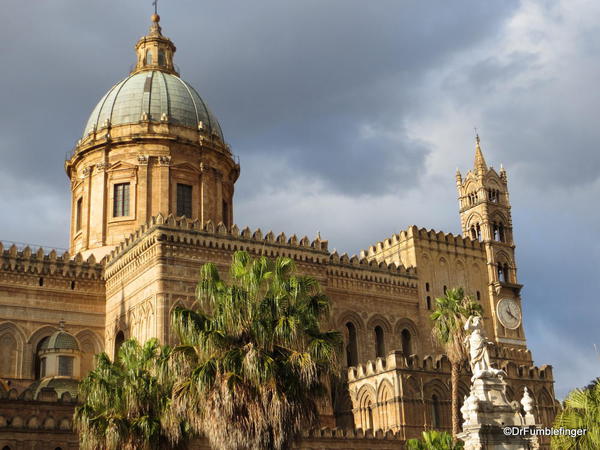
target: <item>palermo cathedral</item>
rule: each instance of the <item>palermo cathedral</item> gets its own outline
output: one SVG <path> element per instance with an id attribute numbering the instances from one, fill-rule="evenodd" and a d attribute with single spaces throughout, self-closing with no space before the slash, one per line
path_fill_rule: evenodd
<path id="1" fill-rule="evenodd" d="M 474 151 L 474 166 L 464 175 L 456 173 L 462 236 L 412 226 L 380 241 L 355 256 L 331 252 L 322 236 L 313 238 L 238 227 L 234 222 L 234 185 L 240 174 L 240 164 L 226 143 L 219 122 L 194 88 L 180 77 L 173 61 L 176 46 L 162 34 L 158 15 L 154 14 L 149 32 L 135 44 L 136 64 L 130 75 L 113 86 L 92 110 L 81 137 L 65 165 L 71 188 L 70 250 L 66 252 L 0 244 L 0 450 L 79 448 L 71 423 L 79 382 L 93 367 L 95 354 L 103 351 L 112 357 L 125 339 L 158 337 L 162 343 L 173 343 L 169 317 L 174 306 L 192 304 L 200 266 L 212 261 L 225 271 L 235 250 L 245 250 L 255 255 L 292 257 L 300 272 L 316 278 L 332 302 L 331 325 L 344 334 L 344 379 L 321 405 L 322 430 L 307 430 L 297 447 L 305 449 L 393 449 L 427 429 L 450 430 L 450 363 L 432 338 L 430 317 L 436 298 L 458 285 L 482 305 L 487 336 L 492 340 L 492 363 L 506 371 L 508 400 L 519 400 L 526 386 L 534 398 L 537 420 L 548 427 L 556 412 L 552 368 L 534 365 L 522 326 L 521 289 L 517 276 L 507 172 L 487 166 L 478 137 Z M 468 393 L 470 376 L 465 369 L 460 382 L 460 399 Z"/>

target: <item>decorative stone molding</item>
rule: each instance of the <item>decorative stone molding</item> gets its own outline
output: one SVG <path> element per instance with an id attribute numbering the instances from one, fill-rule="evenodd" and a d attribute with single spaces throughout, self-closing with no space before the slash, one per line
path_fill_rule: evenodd
<path id="1" fill-rule="evenodd" d="M 95 165 L 95 167 L 97 172 L 104 172 L 108 170 L 111 166 L 109 163 L 99 163 Z"/>
<path id="2" fill-rule="evenodd" d="M 93 166 L 88 166 L 84 168 L 83 169 L 81 173 L 81 179 L 85 178 L 91 174 L 93 170 Z"/>
<path id="3" fill-rule="evenodd" d="M 170 166 L 171 164 L 171 156 L 159 156 L 158 159 L 159 165 L 166 166 Z"/>

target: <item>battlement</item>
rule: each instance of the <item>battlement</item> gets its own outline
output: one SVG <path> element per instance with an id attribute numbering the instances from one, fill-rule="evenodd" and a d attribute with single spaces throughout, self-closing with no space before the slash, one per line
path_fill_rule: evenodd
<path id="1" fill-rule="evenodd" d="M 418 355 L 411 355 L 406 358 L 402 352 L 397 350 L 389 353 L 387 357 L 380 357 L 375 360 L 370 360 L 363 364 L 348 368 L 348 381 L 351 382 L 388 372 L 396 370 L 408 370 L 429 371 L 437 373 L 450 373 L 451 367 L 450 362 L 446 355 L 428 355 L 421 359 Z M 502 361 L 499 367 L 506 371 L 508 378 L 516 378 L 541 381 L 552 380 L 553 375 L 551 366 L 546 365 L 539 367 L 531 365 L 518 365 L 512 361 Z"/>
<path id="2" fill-rule="evenodd" d="M 271 257 L 286 256 L 298 261 L 331 266 L 331 275 L 412 287 L 416 278 L 416 269 L 392 264 L 379 263 L 355 256 L 350 257 L 346 254 L 340 255 L 336 252 L 328 253 L 328 242 L 318 237 L 311 241 L 308 237 L 286 236 L 284 232 L 276 235 L 271 231 L 264 234 L 260 228 L 252 232 L 248 227 L 241 230 L 235 224 L 229 230 L 222 222 L 216 225 L 210 221 L 203 224 L 198 220 L 191 221 L 185 218 L 178 219 L 171 215 L 165 217 L 159 214 L 122 241 L 106 258 L 106 274 L 107 278 L 137 258 L 155 242 L 177 243 L 230 251 L 245 250 Z M 136 251 L 123 258 L 126 253 L 137 245 Z M 398 276 L 411 280 L 399 280 Z M 163 232 L 159 234 L 153 233 L 157 230 Z"/>
<path id="3" fill-rule="evenodd" d="M 55 249 L 47 253 L 40 247 L 35 253 L 28 245 L 20 250 L 15 243 L 8 248 L 4 248 L 4 243 L 0 242 L 0 269 L 4 271 L 38 275 L 48 275 L 59 276 L 78 279 L 101 280 L 103 268 L 102 262 L 98 263 L 93 255 L 84 260 L 81 254 L 71 255 L 66 250 L 62 255 L 58 255 Z"/>
<path id="4" fill-rule="evenodd" d="M 337 267 L 329 269 L 329 273 L 336 276 L 344 276 L 352 278 L 358 278 L 370 281 L 387 282 L 394 284 L 400 284 L 404 286 L 417 287 L 412 281 L 417 279 L 416 269 L 411 267 L 407 268 L 402 265 L 397 265 L 393 263 L 387 264 L 383 261 L 378 263 L 374 260 L 369 260 L 364 257 L 359 257 L 355 255 L 349 257 L 346 253 L 340 256 L 336 251 L 329 255 L 329 264 Z M 404 278 L 409 278 L 410 280 L 397 282 L 397 278 L 381 277 L 374 276 L 373 272 L 385 275 L 400 276 Z M 367 270 L 369 273 L 352 272 L 351 268 Z"/>
<path id="5" fill-rule="evenodd" d="M 184 217 L 176 218 L 171 214 L 166 217 L 160 214 L 151 218 L 149 222 L 143 225 L 123 241 L 108 255 L 106 263 L 108 267 L 131 247 L 141 239 L 157 229 L 163 230 L 184 231 L 196 236 L 192 239 L 184 236 L 166 235 L 162 240 L 230 250 L 241 250 L 242 248 L 233 242 L 275 247 L 286 251 L 273 252 L 268 256 L 277 256 L 282 255 L 295 257 L 295 253 L 289 251 L 318 253 L 322 258 L 328 255 L 327 247 L 329 242 L 318 237 L 312 241 L 307 237 L 298 238 L 295 234 L 289 237 L 282 233 L 276 235 L 271 231 L 264 234 L 260 228 L 252 232 L 248 226 L 241 230 L 234 224 L 229 230 L 221 221 L 216 225 L 210 220 L 203 224 L 198 220 L 191 220 Z"/>
<path id="6" fill-rule="evenodd" d="M 476 240 L 470 238 L 434 230 L 435 229 L 418 228 L 413 225 L 397 234 L 393 235 L 389 238 L 379 242 L 360 252 L 360 257 L 370 259 L 374 258 L 379 254 L 387 250 L 411 240 L 425 240 L 445 245 L 469 249 L 483 250 L 483 244 Z"/>

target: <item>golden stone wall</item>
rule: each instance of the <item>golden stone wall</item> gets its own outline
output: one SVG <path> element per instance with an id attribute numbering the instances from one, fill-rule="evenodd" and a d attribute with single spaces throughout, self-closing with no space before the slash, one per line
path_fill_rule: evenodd
<path id="1" fill-rule="evenodd" d="M 24 388 L 36 378 L 35 356 L 39 343 L 58 329 L 60 321 L 64 321 L 66 329 L 76 337 L 82 353 L 80 372 L 85 375 L 92 367 L 94 355 L 104 348 L 105 294 L 104 290 L 103 267 L 92 257 L 85 261 L 79 256 L 72 258 L 67 252 L 59 257 L 54 250 L 47 254 L 41 249 L 34 253 L 29 247 L 19 250 L 13 245 L 6 249 L 0 244 L 0 378 L 6 380 L 12 385 Z"/>
<path id="2" fill-rule="evenodd" d="M 92 250 L 99 260 L 126 237 L 155 215 L 176 214 L 176 189 L 178 182 L 192 187 L 192 218 L 198 218 L 203 221 L 224 222 L 229 226 L 232 222 L 234 184 L 239 175 L 239 166 L 234 160 L 228 147 L 214 136 L 207 136 L 196 130 L 170 124 L 142 121 L 136 124 L 114 126 L 94 131 L 79 143 L 72 156 L 64 165 L 71 181 L 72 201 L 71 240 L 70 244 L 72 253 L 82 252 L 86 257 Z M 114 185 L 129 182 L 129 215 L 114 217 Z"/>

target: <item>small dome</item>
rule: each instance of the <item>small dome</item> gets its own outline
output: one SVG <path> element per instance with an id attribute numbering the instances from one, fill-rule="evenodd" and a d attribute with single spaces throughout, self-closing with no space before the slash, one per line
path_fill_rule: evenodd
<path id="1" fill-rule="evenodd" d="M 111 126 L 138 123 L 143 120 L 154 122 L 160 122 L 166 119 L 171 124 L 197 129 L 201 127 L 203 131 L 210 135 L 215 134 L 223 141 L 222 131 L 218 122 L 194 88 L 176 75 L 156 70 L 146 70 L 131 75 L 111 88 L 94 109 L 88 120 L 84 130 L 83 139 L 95 129 L 104 128 L 109 122 Z"/>
<path id="2" fill-rule="evenodd" d="M 59 330 L 54 333 L 44 342 L 40 348 L 40 350 L 44 351 L 49 350 L 79 350 L 79 346 L 75 337 L 63 330 Z"/>
<path id="3" fill-rule="evenodd" d="M 51 378 L 47 378 L 40 380 L 38 380 L 31 384 L 28 389 L 32 391 L 33 398 L 37 399 L 40 392 L 43 388 L 50 388 L 55 390 L 59 399 L 60 399 L 63 393 L 68 392 L 73 398 L 77 397 L 79 383 L 76 379 L 61 377 L 55 377 Z"/>

